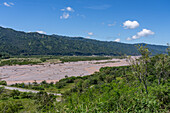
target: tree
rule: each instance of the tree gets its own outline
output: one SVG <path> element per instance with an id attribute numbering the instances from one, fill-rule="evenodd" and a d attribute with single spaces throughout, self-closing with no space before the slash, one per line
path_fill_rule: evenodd
<path id="1" fill-rule="evenodd" d="M 0 80 L 0 85 L 7 85 L 7 82 L 3 80 L 1 82 Z"/>
<path id="2" fill-rule="evenodd" d="M 170 55 L 170 46 L 168 42 L 167 44 L 168 46 L 167 50 L 169 57 Z"/>
<path id="3" fill-rule="evenodd" d="M 44 110 L 42 111 L 50 110 L 53 106 L 54 108 L 54 103 L 56 99 L 56 97 L 52 94 L 48 94 L 47 92 L 43 92 L 41 91 L 37 93 L 35 98 L 36 98 L 35 104 L 36 103 L 41 105 L 37 108 L 40 110 Z"/>
<path id="4" fill-rule="evenodd" d="M 148 69 L 149 68 L 148 65 L 150 61 L 150 57 L 151 53 L 150 52 L 148 49 L 147 47 L 146 49 L 146 45 L 144 46 L 139 46 L 138 44 L 137 48 L 139 52 L 141 55 L 142 56 L 138 59 L 134 59 L 130 57 L 129 56 L 128 60 L 130 63 L 133 71 L 133 75 L 138 79 L 141 84 L 143 84 L 144 87 L 147 94 L 148 94 L 147 81 L 147 77 L 149 76 Z"/>
<path id="5" fill-rule="evenodd" d="M 21 93 L 17 90 L 13 90 L 11 93 L 11 94 L 14 99 L 15 96 L 19 96 L 20 94 Z"/>
<path id="6" fill-rule="evenodd" d="M 4 91 L 4 87 L 0 87 L 0 93 L 1 95 Z"/>
<path id="7" fill-rule="evenodd" d="M 168 55 L 164 55 L 162 54 L 158 56 L 158 59 L 156 63 L 155 64 L 156 72 L 158 80 L 158 85 L 162 84 L 161 83 L 161 79 L 164 78 L 164 81 L 169 75 L 169 70 L 168 69 L 170 68 L 170 64 L 169 57 Z"/>

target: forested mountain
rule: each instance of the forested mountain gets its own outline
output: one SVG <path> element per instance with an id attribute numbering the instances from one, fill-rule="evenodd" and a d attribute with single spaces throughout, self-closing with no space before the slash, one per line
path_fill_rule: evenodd
<path id="1" fill-rule="evenodd" d="M 105 41 L 101 41 L 89 39 L 87 39 L 80 37 L 70 37 L 55 35 L 50 35 L 40 34 L 35 32 L 29 33 L 22 32 L 13 30 L 14 29 L 0 27 L 0 53 L 6 53 L 12 55 L 116 55 L 125 55 L 123 54 L 132 55 L 138 55 L 138 54 L 136 47 L 134 46 L 138 44 L 128 44 L 115 42 L 109 41 L 111 42 Z M 153 45 L 148 45 L 150 44 L 146 45 L 153 54 L 161 53 L 165 53 L 166 51 L 167 46 Z"/>

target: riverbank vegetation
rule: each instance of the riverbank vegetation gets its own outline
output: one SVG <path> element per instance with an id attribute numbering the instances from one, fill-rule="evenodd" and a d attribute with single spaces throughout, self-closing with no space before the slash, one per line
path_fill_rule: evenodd
<path id="1" fill-rule="evenodd" d="M 34 65 L 38 64 L 49 63 L 53 64 L 58 63 L 71 62 L 84 61 L 101 60 L 110 60 L 114 58 L 125 58 L 125 56 L 10 56 L 7 58 L 2 56 L 0 59 L 0 66 L 9 65 Z"/>

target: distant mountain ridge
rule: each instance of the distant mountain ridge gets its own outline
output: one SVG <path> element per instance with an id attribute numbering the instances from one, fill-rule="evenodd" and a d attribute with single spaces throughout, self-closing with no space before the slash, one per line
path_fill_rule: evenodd
<path id="1" fill-rule="evenodd" d="M 79 37 L 71 37 L 55 35 L 50 35 L 40 34 L 36 32 L 29 33 L 13 30 L 14 29 L 0 27 L 0 53 L 7 53 L 11 55 L 113 55 L 115 56 L 127 54 L 128 55 L 138 55 L 137 48 L 134 46 L 139 44 L 128 44 L 115 42 L 109 41 L 111 42 L 105 41 L 101 41 Z M 153 54 L 155 54 L 166 53 L 166 50 L 167 46 L 158 45 L 154 45 L 148 44 L 147 46 L 152 53 Z"/>

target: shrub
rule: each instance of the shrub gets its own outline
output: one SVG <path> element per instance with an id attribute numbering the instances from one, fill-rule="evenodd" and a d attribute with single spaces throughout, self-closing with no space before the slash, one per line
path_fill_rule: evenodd
<path id="1" fill-rule="evenodd" d="M 19 96 L 20 94 L 21 93 L 17 90 L 12 90 L 11 95 L 14 99 L 16 97 L 14 96 Z"/>
<path id="2" fill-rule="evenodd" d="M 17 101 L 11 100 L 9 101 L 1 102 L 0 105 L 0 112 L 3 113 L 13 113 L 17 112 L 22 109 L 24 108 L 21 101 Z"/>
<path id="3" fill-rule="evenodd" d="M 91 84 L 90 85 L 90 80 L 88 79 L 84 81 L 82 85 L 84 89 L 85 88 L 88 88 Z"/>
<path id="4" fill-rule="evenodd" d="M 113 79 L 114 81 L 116 79 L 116 77 L 108 75 L 106 77 L 106 81 L 107 83 L 111 83 Z"/>
<path id="5" fill-rule="evenodd" d="M 56 88 L 60 89 L 64 87 L 66 84 L 67 83 L 61 82 L 56 82 L 55 87 L 56 85 Z"/>
<path id="6" fill-rule="evenodd" d="M 3 80 L 4 81 L 0 81 L 0 85 L 7 85 L 7 82 Z"/>

